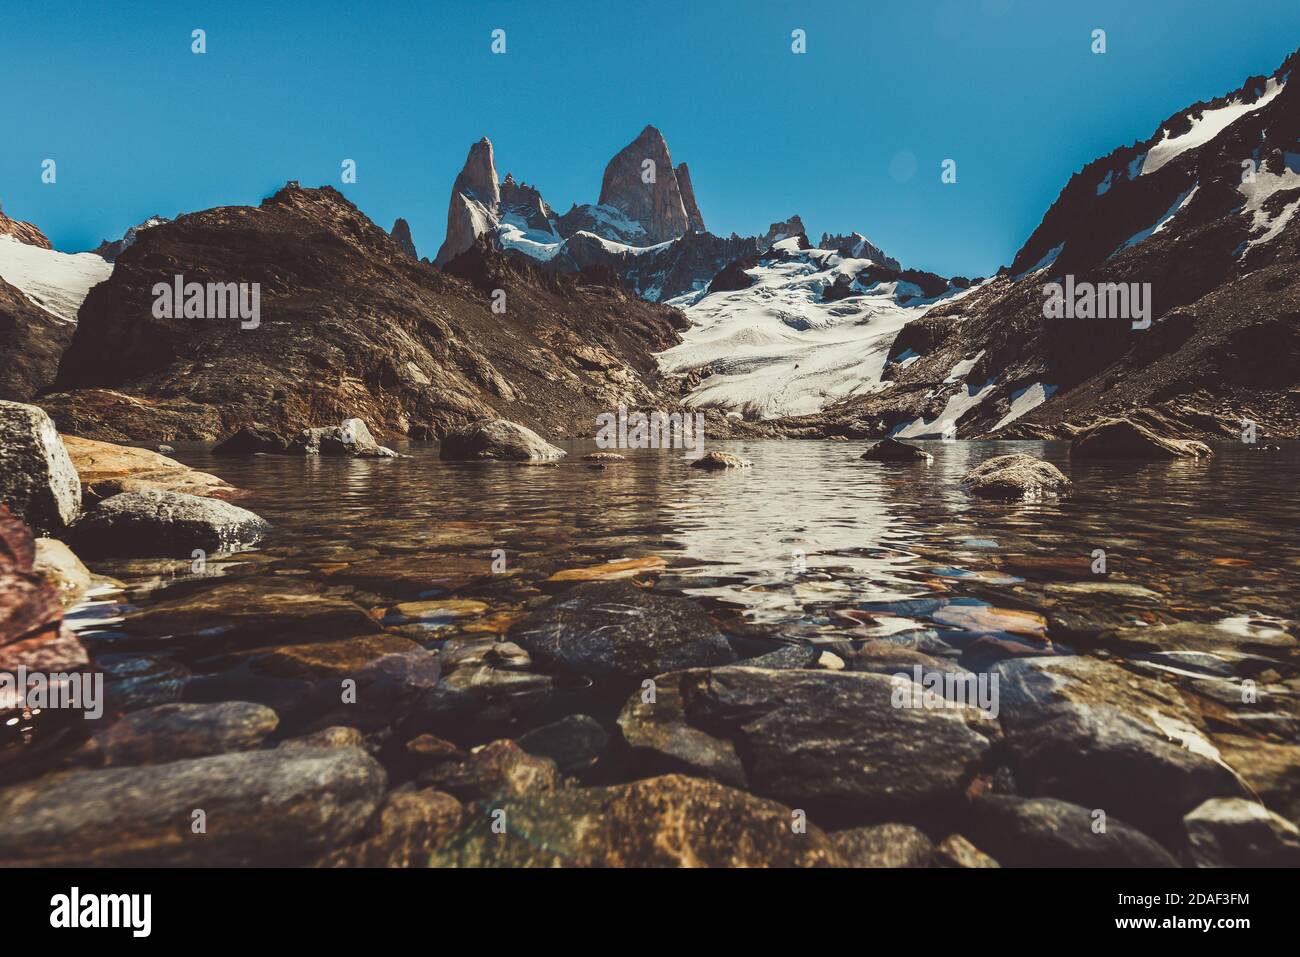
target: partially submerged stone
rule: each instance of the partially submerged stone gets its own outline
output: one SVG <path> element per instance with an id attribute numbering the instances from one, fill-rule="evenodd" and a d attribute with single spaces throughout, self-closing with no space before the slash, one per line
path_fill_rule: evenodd
<path id="1" fill-rule="evenodd" d="M 70 535 L 73 544 L 91 554 L 108 555 L 190 557 L 194 548 L 214 553 L 230 551 L 256 543 L 270 530 L 270 524 L 253 512 L 220 500 L 167 491 L 132 491 L 115 495 L 100 502 L 75 526 Z"/>
<path id="2" fill-rule="evenodd" d="M 712 451 L 692 461 L 690 465 L 694 468 L 713 471 L 735 469 L 751 467 L 752 463 L 737 456 L 727 453 Z"/>
<path id="3" fill-rule="evenodd" d="M 933 461 L 933 456 L 919 448 L 896 440 L 892 438 L 885 438 L 874 445 L 861 455 L 860 459 L 868 461 L 891 462 L 919 462 L 928 463 Z"/>
<path id="4" fill-rule="evenodd" d="M 1024 453 L 1017 453 L 989 458 L 967 473 L 962 481 L 971 493 L 981 497 L 999 499 L 1014 499 L 1039 498 L 1046 494 L 1060 494 L 1069 490 L 1072 482 L 1053 465 Z"/>
<path id="5" fill-rule="evenodd" d="M 447 460 L 511 460 L 515 461 L 552 460 L 563 457 L 566 453 L 546 441 L 531 429 L 504 419 L 493 419 L 473 423 L 451 431 L 441 441 L 440 458 Z"/>
<path id="6" fill-rule="evenodd" d="M 1173 439 L 1160 436 L 1144 425 L 1122 418 L 1106 418 L 1084 429 L 1071 443 L 1070 455 L 1075 458 L 1162 460 L 1189 457 L 1208 457 L 1213 453 L 1205 443 L 1194 440 Z"/>

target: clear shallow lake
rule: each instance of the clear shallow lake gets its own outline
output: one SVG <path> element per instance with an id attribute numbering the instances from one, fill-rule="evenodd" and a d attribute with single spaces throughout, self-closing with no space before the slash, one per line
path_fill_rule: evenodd
<path id="1" fill-rule="evenodd" d="M 1295 493 L 1300 473 L 1300 446 L 1269 454 L 1225 442 L 1210 462 L 1072 463 L 1066 442 L 920 442 L 935 458 L 929 466 L 859 462 L 864 443 L 760 440 L 710 444 L 753 461 L 754 468 L 716 473 L 691 469 L 680 451 L 626 451 L 627 460 L 598 470 L 579 458 L 593 443 L 560 443 L 571 454 L 558 465 L 441 462 L 432 443 L 403 443 L 401 460 L 212 457 L 206 446 L 177 446 L 175 458 L 218 475 L 250 493 L 238 502 L 267 518 L 275 529 L 258 549 L 207 569 L 225 575 L 291 575 L 339 591 L 338 564 L 379 563 L 355 595 L 364 606 L 453 595 L 516 608 L 527 596 L 553 592 L 552 573 L 627 559 L 650 559 L 639 578 L 657 579 L 657 589 L 705 599 L 723 624 L 743 633 L 825 642 L 887 636 L 923 642 L 934 635 L 964 652 L 964 664 L 976 667 L 1005 654 L 1041 653 L 1097 628 L 1179 621 L 1217 622 L 1293 616 L 1300 559 L 1300 508 Z M 1069 498 L 1012 505 L 979 501 L 962 490 L 960 478 L 983 458 L 1015 451 L 1031 452 L 1057 464 L 1076 484 Z M 167 595 L 172 581 L 193 579 L 185 563 L 120 562 L 95 567 L 130 584 L 164 587 L 127 593 L 130 607 Z M 127 610 L 103 605 L 83 610 L 83 620 Z M 502 556 L 509 575 L 483 578 Z M 459 621 L 429 629 L 453 638 Z M 383 570 L 397 568 L 393 588 L 385 588 Z M 429 566 L 427 589 L 418 586 L 422 562 Z"/>

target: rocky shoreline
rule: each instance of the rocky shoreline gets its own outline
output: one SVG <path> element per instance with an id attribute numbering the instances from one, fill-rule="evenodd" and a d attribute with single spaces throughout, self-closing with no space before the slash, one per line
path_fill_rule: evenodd
<path id="1" fill-rule="evenodd" d="M 238 504 L 238 489 L 148 450 L 60 438 L 40 409 L 4 403 L 4 498 L 17 515 L 56 537 L 37 540 L 14 518 L 0 517 L 6 577 L 0 668 L 108 674 L 108 710 L 99 721 L 23 712 L 0 750 L 0 864 L 219 866 L 829 866 L 900 867 L 1121 866 L 1293 866 L 1300 861 L 1300 676 L 1294 625 L 1261 623 L 1238 635 L 1206 625 L 1101 628 L 1078 654 L 1058 646 L 1089 636 L 1066 618 L 992 609 L 971 629 L 1024 635 L 1021 649 L 972 672 L 937 638 L 922 647 L 878 637 L 819 646 L 781 640 L 673 591 L 668 563 L 648 557 L 578 566 L 527 579 L 436 554 L 314 561 L 322 586 L 291 576 L 234 574 L 177 582 L 87 648 L 60 621 L 95 582 L 76 555 L 190 560 L 195 548 L 215 563 L 275 530 Z M 1010 511 L 1072 494 L 1068 477 L 1031 455 L 990 458 L 964 478 L 966 494 Z M 353 420 L 290 437 L 259 427 L 230 439 L 225 454 L 383 457 L 363 421 Z M 558 449 L 514 422 L 483 423 L 442 444 L 442 457 L 488 463 L 553 460 Z M 1203 456 L 1210 451 L 1128 423 L 1103 425 L 1075 439 L 1078 458 Z M 933 457 L 894 441 L 843 453 L 871 470 L 928 469 Z M 952 695 L 977 677 L 997 680 L 996 707 Z M 1125 647 L 1156 648 L 1179 667 L 1157 669 L 1118 653 Z M 450 525 L 443 538 L 474 540 Z M 183 701 L 164 690 L 189 685 Z"/>

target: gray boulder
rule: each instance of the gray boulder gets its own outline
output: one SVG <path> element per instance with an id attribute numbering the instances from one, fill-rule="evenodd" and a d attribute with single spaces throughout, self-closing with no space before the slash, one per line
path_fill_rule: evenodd
<path id="1" fill-rule="evenodd" d="M 1024 453 L 1016 453 L 988 459 L 967 473 L 962 481 L 971 493 L 981 497 L 999 499 L 1027 499 L 1039 498 L 1046 494 L 1058 494 L 1068 491 L 1071 481 L 1053 465 Z"/>
<path id="2" fill-rule="evenodd" d="M 1184 822 L 1192 858 L 1199 867 L 1300 867 L 1300 828 L 1256 802 L 1239 798 L 1207 800 L 1184 817 Z"/>
<path id="3" fill-rule="evenodd" d="M 1153 839 L 1109 815 L 1102 819 L 1089 809 L 1055 799 L 1034 798 L 1030 799 L 1006 795 L 984 795 L 973 802 L 970 832 L 974 842 L 1004 866 L 1053 867 L 1178 867 L 1176 859 Z"/>
<path id="4" fill-rule="evenodd" d="M 210 553 L 228 551 L 255 543 L 269 530 L 271 525 L 255 513 L 223 501 L 177 492 L 153 490 L 126 492 L 104 499 L 71 530 L 71 542 L 85 553 L 139 556 L 154 555 L 188 558 L 194 549 L 202 549 Z"/>
<path id="5" fill-rule="evenodd" d="M 699 604 L 688 599 L 658 595 L 622 580 L 579 585 L 546 607 L 528 616 L 511 630 L 511 638 L 539 660 L 596 677 L 643 678 L 675 669 L 735 662 L 736 654 Z"/>
<path id="6" fill-rule="evenodd" d="M 131 765 L 154 764 L 257 748 L 278 726 L 278 716 L 270 708 L 249 702 L 232 701 L 214 704 L 188 703 L 164 704 L 130 713 L 90 740 L 89 749 L 106 765 Z"/>
<path id="7" fill-rule="evenodd" d="M 891 462 L 922 462 L 927 463 L 933 461 L 933 456 L 917 447 L 896 440 L 892 438 L 885 438 L 874 445 L 861 455 L 860 459 L 868 461 Z"/>
<path id="8" fill-rule="evenodd" d="M 504 419 L 495 419 L 477 422 L 451 431 L 441 441 L 440 458 L 447 460 L 507 460 L 519 461 L 559 459 L 565 455 L 564 451 L 550 444 L 530 429 Z"/>
<path id="9" fill-rule="evenodd" d="M 81 505 L 81 483 L 77 472 L 50 417 L 39 407 L 0 400 L 0 503 L 7 505 L 12 513 L 39 533 L 56 534 L 76 519 Z"/>
<path id="10" fill-rule="evenodd" d="M 228 866 L 291 865 L 305 863 L 361 836 L 383 799 L 387 778 L 382 766 L 361 750 L 346 748 L 247 751 L 144 767 L 110 768 L 48 775 L 0 790 L 0 866 Z M 195 832 L 200 819 L 204 830 Z"/>

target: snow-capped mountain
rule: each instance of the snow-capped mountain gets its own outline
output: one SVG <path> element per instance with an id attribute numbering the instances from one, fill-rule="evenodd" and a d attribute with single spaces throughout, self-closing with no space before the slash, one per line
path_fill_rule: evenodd
<path id="1" fill-rule="evenodd" d="M 121 239 L 113 241 L 103 240 L 93 253 L 104 258 L 110 262 L 114 262 L 124 251 L 135 243 L 140 233 L 146 230 L 171 221 L 165 217 L 155 215 L 128 229 Z"/>
<path id="2" fill-rule="evenodd" d="M 959 301 L 941 302 L 903 327 L 890 350 L 892 387 L 827 411 L 821 425 L 913 436 L 939 435 L 951 427 L 962 438 L 998 430 L 1007 435 L 1065 434 L 1099 416 L 1155 407 L 1179 416 L 1202 432 L 1237 430 L 1245 417 L 1275 434 L 1296 434 L 1300 415 L 1300 228 L 1300 91 L 1291 70 L 1300 62 L 1299 51 L 1270 76 L 1250 77 L 1238 90 L 1176 112 L 1142 142 L 1117 149 L 1074 175 L 1006 270 Z M 1091 293 L 1102 287 L 1118 303 L 1140 294 L 1149 308 L 1149 328 L 1141 317 L 1048 318 L 1044 310 L 1053 285 Z"/>
<path id="3" fill-rule="evenodd" d="M 853 248 L 875 250 L 882 260 L 847 256 L 834 248 L 810 248 L 803 234 L 777 240 L 765 253 L 727 268 L 706 289 L 667 301 L 683 310 L 692 323 L 680 343 L 657 357 L 666 374 L 689 376 L 688 404 L 737 412 L 749 420 L 813 413 L 836 401 L 889 387 L 882 379 L 890 348 L 900 328 L 938 301 L 955 298 L 967 291 L 933 274 L 900 272 L 896 263 L 862 239 Z"/>

